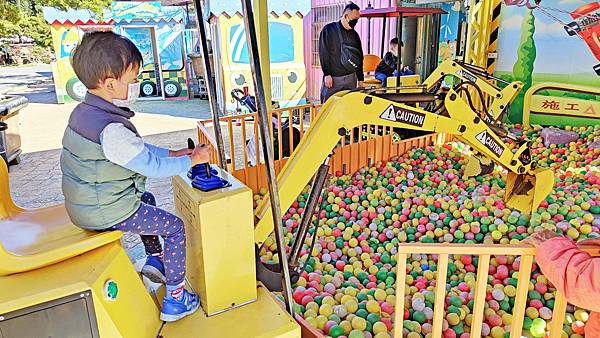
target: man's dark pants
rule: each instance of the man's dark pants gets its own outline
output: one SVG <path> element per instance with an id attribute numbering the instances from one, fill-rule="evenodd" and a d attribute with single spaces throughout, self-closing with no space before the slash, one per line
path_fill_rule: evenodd
<path id="1" fill-rule="evenodd" d="M 352 90 L 357 88 L 357 77 L 355 73 L 353 73 L 348 75 L 336 77 L 333 77 L 333 85 L 330 89 L 325 86 L 325 81 L 323 81 L 320 94 L 321 99 L 321 103 L 325 103 L 329 97 L 338 92 L 344 90 Z"/>

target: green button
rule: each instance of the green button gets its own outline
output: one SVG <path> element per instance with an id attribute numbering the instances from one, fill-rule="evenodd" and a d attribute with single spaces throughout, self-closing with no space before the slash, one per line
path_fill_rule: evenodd
<path id="1" fill-rule="evenodd" d="M 110 301 L 115 301 L 118 295 L 118 286 L 115 280 L 109 280 L 105 282 L 104 289 L 105 297 Z"/>

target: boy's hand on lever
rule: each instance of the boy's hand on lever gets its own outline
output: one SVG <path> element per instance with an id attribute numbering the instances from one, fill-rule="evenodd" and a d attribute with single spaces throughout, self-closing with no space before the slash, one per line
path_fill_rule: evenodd
<path id="1" fill-rule="evenodd" d="M 186 148 L 178 150 L 169 150 L 169 157 L 175 157 L 188 156 L 192 154 L 193 150 Z"/>
<path id="2" fill-rule="evenodd" d="M 212 146 L 204 144 L 200 144 L 195 147 L 191 154 L 192 165 L 194 166 L 198 164 L 207 163 L 210 161 L 211 147 Z"/>

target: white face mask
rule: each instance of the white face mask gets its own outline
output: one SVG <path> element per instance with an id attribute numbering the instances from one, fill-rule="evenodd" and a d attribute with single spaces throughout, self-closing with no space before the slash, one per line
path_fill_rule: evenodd
<path id="1" fill-rule="evenodd" d="M 121 99 L 113 99 L 113 104 L 119 107 L 128 107 L 136 102 L 139 96 L 141 82 L 137 82 L 135 83 L 129 83 L 128 85 L 128 89 L 127 98 L 123 100 Z"/>

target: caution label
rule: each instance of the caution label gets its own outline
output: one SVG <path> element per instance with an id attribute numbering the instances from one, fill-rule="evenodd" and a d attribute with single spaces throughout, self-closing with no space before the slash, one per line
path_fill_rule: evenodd
<path id="1" fill-rule="evenodd" d="M 486 147 L 490 150 L 499 158 L 500 158 L 504 151 L 504 149 L 497 140 L 494 139 L 488 132 L 484 130 L 479 134 L 476 137 L 477 140 Z"/>
<path id="2" fill-rule="evenodd" d="M 471 82 L 476 83 L 477 79 L 477 77 L 473 75 L 462 69 L 461 69 L 456 72 L 457 76 L 462 77 Z"/>
<path id="3" fill-rule="evenodd" d="M 380 116 L 380 118 L 386 120 L 390 121 L 403 123 L 418 127 L 422 127 L 424 125 L 425 115 L 424 113 L 402 109 L 391 104 Z"/>

